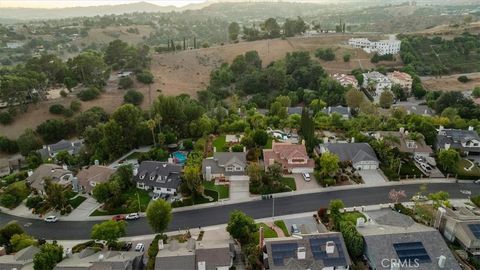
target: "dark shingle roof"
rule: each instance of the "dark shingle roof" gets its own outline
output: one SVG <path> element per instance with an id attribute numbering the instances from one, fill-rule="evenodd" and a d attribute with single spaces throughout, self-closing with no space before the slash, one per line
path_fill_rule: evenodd
<path id="1" fill-rule="evenodd" d="M 445 148 L 445 144 L 450 144 L 450 147 L 456 149 L 472 151 L 480 151 L 480 146 L 474 147 L 465 147 L 461 144 L 467 142 L 471 140 L 475 140 L 480 141 L 480 138 L 476 131 L 472 130 L 447 129 L 442 129 L 437 136 L 436 145 L 437 149 Z"/>
<path id="2" fill-rule="evenodd" d="M 142 183 L 148 186 L 158 187 L 163 188 L 172 188 L 177 189 L 181 182 L 181 178 L 182 166 L 177 164 L 173 164 L 165 162 L 151 161 L 143 161 L 140 165 L 138 170 L 138 174 L 134 178 L 135 182 Z"/>
<path id="3" fill-rule="evenodd" d="M 325 108 L 322 110 L 323 112 L 329 115 L 335 113 L 339 114 L 343 116 L 344 115 L 348 115 L 346 116 L 351 117 L 350 107 L 338 106 L 334 106 L 336 107 L 331 107 Z"/>
<path id="4" fill-rule="evenodd" d="M 374 151 L 370 145 L 366 143 L 325 143 L 317 146 L 317 151 L 320 152 L 318 148 L 322 146 L 326 148 L 330 152 L 335 154 L 339 157 L 340 161 L 351 161 L 354 163 L 362 161 L 374 161 L 379 162 Z"/>
<path id="5" fill-rule="evenodd" d="M 227 176 L 232 175 L 243 175 L 246 173 L 243 171 L 234 171 L 232 172 L 224 170 L 226 169 L 224 168 L 230 164 L 236 163 L 240 165 L 245 168 L 247 164 L 246 157 L 246 152 L 215 152 L 213 158 L 207 158 L 202 161 L 202 173 L 204 174 L 206 171 L 206 167 L 211 167 L 211 174 L 220 174 L 222 173 Z"/>

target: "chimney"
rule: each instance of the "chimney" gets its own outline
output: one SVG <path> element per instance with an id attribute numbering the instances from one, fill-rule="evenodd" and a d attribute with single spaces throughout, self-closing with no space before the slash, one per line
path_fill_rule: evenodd
<path id="1" fill-rule="evenodd" d="M 302 139 L 301 144 L 304 145 L 305 145 L 305 140 Z"/>
<path id="2" fill-rule="evenodd" d="M 173 164 L 174 163 L 173 158 L 168 158 L 168 161 L 166 161 L 170 164 Z M 165 167 L 165 166 L 164 165 L 164 167 Z"/>
<path id="3" fill-rule="evenodd" d="M 450 149 L 450 143 L 445 143 L 444 147 L 446 151 L 447 150 Z"/>
<path id="4" fill-rule="evenodd" d="M 213 150 L 214 153 L 218 151 L 217 150 L 215 146 L 214 145 Z"/>
<path id="5" fill-rule="evenodd" d="M 405 133 L 405 128 L 403 127 L 402 126 L 399 130 L 399 131 L 401 134 Z"/>
<path id="6" fill-rule="evenodd" d="M 351 137 L 351 143 L 355 143 L 355 137 Z"/>
<path id="7" fill-rule="evenodd" d="M 326 254 L 333 254 L 335 251 L 335 245 L 334 241 L 327 241 L 326 244 Z"/>
<path id="8" fill-rule="evenodd" d="M 164 246 L 163 239 L 160 239 L 158 242 L 158 249 L 160 250 L 164 249 Z"/>
<path id="9" fill-rule="evenodd" d="M 468 129 L 469 131 L 473 131 L 474 129 L 474 127 L 473 126 L 469 126 Z"/>
<path id="10" fill-rule="evenodd" d="M 104 262 L 104 255 L 103 254 L 99 254 L 98 259 L 98 261 L 102 262 L 103 260 Z"/>
<path id="11" fill-rule="evenodd" d="M 243 150 L 243 152 L 246 153 L 247 151 L 246 152 L 246 147 L 244 145 Z"/>
<path id="12" fill-rule="evenodd" d="M 34 173 L 33 172 L 32 170 L 28 170 L 27 175 L 30 176 Z"/>
<path id="13" fill-rule="evenodd" d="M 205 171 L 205 177 L 207 181 L 208 179 L 208 181 L 212 180 L 211 166 L 210 168 L 210 166 L 206 166 Z"/>
<path id="14" fill-rule="evenodd" d="M 275 162 L 276 161 L 272 158 L 271 158 L 267 161 L 269 161 L 268 165 L 269 163 L 269 166 L 274 164 Z"/>
<path id="15" fill-rule="evenodd" d="M 434 223 L 434 228 L 438 229 L 440 228 L 443 217 L 445 215 L 446 211 L 443 207 L 439 207 L 437 211 Z"/>
<path id="16" fill-rule="evenodd" d="M 439 268 L 443 269 L 444 268 L 445 268 L 446 261 L 446 257 L 443 255 L 441 255 L 438 259 L 438 264 Z"/>
<path id="17" fill-rule="evenodd" d="M 306 248 L 304 247 L 298 247 L 297 252 L 297 258 L 298 260 L 302 260 L 306 259 Z M 328 252 L 327 253 L 328 255 Z"/>
<path id="18" fill-rule="evenodd" d="M 68 170 L 68 169 L 67 165 L 63 165 L 62 168 L 64 170 Z"/>
<path id="19" fill-rule="evenodd" d="M 97 167 L 99 165 L 99 161 L 97 158 L 94 162 L 94 163 Z"/>
<path id="20" fill-rule="evenodd" d="M 440 131 L 444 130 L 444 126 L 442 125 L 440 125 L 439 129 Z"/>

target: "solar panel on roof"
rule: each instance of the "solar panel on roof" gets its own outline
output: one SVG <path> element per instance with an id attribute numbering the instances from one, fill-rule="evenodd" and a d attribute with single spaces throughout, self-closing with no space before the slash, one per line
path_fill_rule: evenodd
<path id="1" fill-rule="evenodd" d="M 480 239 L 480 224 L 469 224 L 468 226 L 474 236 L 478 239 Z"/>
<path id="2" fill-rule="evenodd" d="M 296 256 L 295 255 L 298 247 L 297 243 L 284 243 L 282 244 L 272 244 L 271 247 L 272 253 L 272 257 L 274 265 L 279 266 L 284 265 L 284 260 L 290 258 L 296 258 Z"/>
<path id="3" fill-rule="evenodd" d="M 422 243 L 420 242 L 408 242 L 404 243 L 399 243 L 393 244 L 395 250 L 401 262 L 405 262 L 406 261 L 412 263 L 416 261 L 420 263 L 427 263 L 431 262 L 431 260 L 429 256 Z"/>
<path id="4" fill-rule="evenodd" d="M 319 261 L 323 261 L 323 264 L 328 267 L 331 266 L 337 266 L 346 265 L 346 262 L 342 245 L 341 240 L 337 237 L 329 237 L 327 238 L 313 238 L 309 239 L 311 251 L 313 256 L 315 260 Z M 332 241 L 335 243 L 335 250 L 334 254 L 327 254 L 325 248 L 327 242 Z"/>

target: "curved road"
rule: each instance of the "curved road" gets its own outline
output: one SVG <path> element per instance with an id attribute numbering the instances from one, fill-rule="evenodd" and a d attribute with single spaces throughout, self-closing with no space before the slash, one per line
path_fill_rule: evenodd
<path id="1" fill-rule="evenodd" d="M 405 190 L 407 195 L 406 201 L 419 191 L 420 184 L 407 184 L 399 186 L 367 187 L 336 191 L 330 191 L 276 198 L 274 202 L 275 216 L 315 211 L 320 207 L 328 207 L 329 201 L 333 199 L 342 199 L 347 207 L 378 204 L 390 202 L 388 192 L 393 188 Z M 175 212 L 171 223 L 169 227 L 169 231 L 214 225 L 227 223 L 229 215 L 233 210 L 240 210 L 256 219 L 272 217 L 272 199 L 247 202 L 186 211 Z M 37 237 L 55 240 L 70 240 L 89 239 L 92 226 L 101 221 L 61 221 L 52 224 L 46 223 L 41 220 L 27 219 L 0 213 L 0 226 L 15 219 L 23 226 L 27 232 Z M 464 194 L 460 190 L 470 190 L 472 195 L 480 194 L 480 185 L 470 184 L 442 183 L 431 183 L 427 186 L 428 192 L 436 192 L 441 190 L 449 192 L 451 198 L 460 199 L 465 199 L 469 196 Z M 153 233 L 144 217 L 139 220 L 128 222 L 127 231 L 127 236 L 145 235 Z"/>

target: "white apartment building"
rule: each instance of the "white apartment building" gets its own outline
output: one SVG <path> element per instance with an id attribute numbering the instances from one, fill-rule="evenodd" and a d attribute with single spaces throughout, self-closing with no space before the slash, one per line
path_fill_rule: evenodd
<path id="1" fill-rule="evenodd" d="M 364 79 L 362 87 L 365 88 L 372 84 L 375 91 L 370 93 L 374 99 L 374 102 L 377 103 L 379 102 L 380 96 L 385 90 L 391 90 L 392 84 L 392 83 L 388 78 L 388 77 L 379 72 L 375 71 L 371 71 L 373 72 L 363 73 L 363 77 Z"/>
<path id="2" fill-rule="evenodd" d="M 348 42 L 349 45 L 356 48 L 361 48 L 368 53 L 376 52 L 380 55 L 392 54 L 396 54 L 400 52 L 401 41 L 394 39 L 375 41 L 371 41 L 365 38 L 351 38 Z"/>

